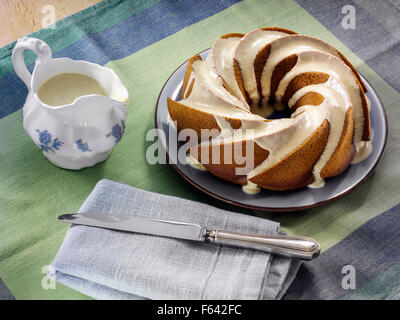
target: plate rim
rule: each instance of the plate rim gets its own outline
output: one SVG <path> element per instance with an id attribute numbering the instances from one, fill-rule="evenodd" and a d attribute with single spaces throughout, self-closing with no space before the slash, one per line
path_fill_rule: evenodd
<path id="1" fill-rule="evenodd" d="M 321 206 L 339 199 L 353 191 L 368 179 L 375 170 L 385 153 L 389 128 L 388 127 L 388 123 L 386 111 L 380 95 L 374 90 L 376 96 L 382 108 L 384 119 L 384 140 L 383 147 L 376 161 L 372 167 L 359 182 L 335 196 L 326 200 L 317 202 L 310 205 L 292 207 L 270 207 L 249 205 L 226 198 L 212 192 L 201 186 L 182 172 L 176 164 L 170 161 L 170 157 L 167 149 L 163 147 L 163 143 L 159 143 L 166 156 L 167 164 L 171 165 L 177 173 L 193 186 L 208 195 L 222 201 L 242 208 L 259 211 L 268 212 L 279 212 L 281 213 L 286 212 L 301 211 Z M 157 116 L 160 98 L 163 92 L 165 87 L 175 73 L 185 64 L 191 59 L 189 58 L 182 63 L 172 72 L 163 85 L 159 93 L 156 103 L 154 123 L 156 129 L 161 130 L 158 126 Z M 363 79 L 372 88 L 374 88 L 368 80 L 357 70 Z M 194 55 L 199 55 L 212 48 L 210 47 L 205 49 Z M 158 130 L 157 135 L 160 142 Z"/>

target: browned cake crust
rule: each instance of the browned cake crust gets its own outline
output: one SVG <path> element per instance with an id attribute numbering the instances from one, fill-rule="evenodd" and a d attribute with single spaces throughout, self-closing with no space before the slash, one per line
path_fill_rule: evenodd
<path id="1" fill-rule="evenodd" d="M 220 129 L 215 119 L 214 115 L 209 113 L 198 110 L 182 104 L 167 97 L 167 104 L 169 113 L 172 120 L 177 122 L 177 128 L 178 132 L 184 129 L 190 128 L 196 131 L 199 138 L 201 137 L 201 129 L 209 129 L 207 130 L 217 129 L 220 133 Z M 240 119 L 225 117 L 223 118 L 228 121 L 233 129 L 238 129 L 243 125 Z M 264 119 L 263 121 L 267 122 L 272 120 Z"/>
<path id="2" fill-rule="evenodd" d="M 189 91 L 186 96 L 184 96 L 190 77 L 190 75 L 192 71 L 192 66 L 193 62 L 198 60 L 202 60 L 201 56 L 200 55 L 196 55 L 196 56 L 191 57 L 188 61 L 184 77 L 181 92 L 181 99 L 184 99 L 188 97 L 190 93 Z M 190 92 L 192 88 L 194 83 L 192 82 L 190 89 Z"/>
<path id="3" fill-rule="evenodd" d="M 242 74 L 242 72 L 238 63 L 236 59 L 234 59 L 233 64 L 235 77 L 239 87 L 248 104 L 252 106 L 252 102 L 247 92 L 244 88 Z M 259 28 L 262 30 L 265 31 L 274 31 L 281 32 L 289 34 L 297 34 L 297 33 L 291 30 L 286 29 L 277 27 L 267 27 L 263 28 Z M 262 70 L 260 72 L 261 65 L 262 61 L 255 61 L 255 67 L 256 79 L 258 75 L 260 79 Z M 267 54 L 268 49 L 264 50 L 262 59 L 264 59 L 264 63 L 262 66 L 263 68 L 269 55 L 269 51 Z M 260 88 L 258 88 L 258 89 L 260 93 Z M 261 93 L 260 96 L 262 96 Z"/>
<path id="4" fill-rule="evenodd" d="M 362 100 L 364 119 L 364 124 L 362 140 L 364 141 L 368 141 L 371 140 L 371 132 L 370 119 L 370 115 L 368 107 L 368 105 L 365 94 L 362 91 L 361 85 L 359 82 L 360 90 L 360 95 Z"/>
<path id="5" fill-rule="evenodd" d="M 256 57 L 254 61 L 254 70 L 256 81 L 258 93 L 260 97 L 263 97 L 262 93 L 261 80 L 263 70 L 266 63 L 269 57 L 271 51 L 271 47 L 270 44 L 268 44 L 262 48 L 259 52 Z M 259 104 L 261 103 L 262 99 L 260 99 Z"/>
<path id="6" fill-rule="evenodd" d="M 300 74 L 291 80 L 282 98 L 282 102 L 287 104 L 290 99 L 293 95 L 296 92 L 302 88 L 309 85 L 324 83 L 329 79 L 329 74 L 324 73 L 320 72 L 306 72 L 308 73 L 304 73 Z"/>
<path id="7" fill-rule="evenodd" d="M 354 74 L 357 78 L 361 87 L 362 87 L 364 93 L 368 92 L 367 91 L 367 89 L 365 85 L 361 79 L 360 75 L 359 74 L 355 68 L 342 53 L 338 50 L 336 50 L 339 55 L 343 61 L 344 63 L 345 61 L 346 65 L 350 67 Z"/>
<path id="8" fill-rule="evenodd" d="M 260 147 L 255 143 L 251 142 L 255 149 L 249 150 L 252 154 L 248 155 L 246 153 L 246 140 L 227 144 L 210 144 L 205 146 L 199 145 L 190 149 L 190 154 L 194 157 L 206 167 L 206 169 L 215 175 L 223 179 L 234 183 L 243 185 L 247 184 L 247 177 L 245 174 L 241 175 L 236 174 L 236 169 L 240 168 L 244 169 L 246 166 L 246 162 L 239 164 L 235 161 L 235 154 L 239 154 L 240 151 L 243 158 L 254 156 L 254 167 L 255 167 L 262 163 L 269 155 L 269 151 Z M 213 163 L 213 155 L 218 159 L 223 160 L 219 163 Z M 224 163 L 223 159 L 233 159 L 228 163 Z M 246 173 L 248 173 L 253 168 L 249 168 Z"/>
<path id="9" fill-rule="evenodd" d="M 274 31 L 290 34 L 297 34 L 296 32 L 291 30 L 279 27 L 264 27 L 259 29 L 262 29 L 260 30 L 267 31 Z"/>
<path id="10" fill-rule="evenodd" d="M 296 65 L 298 59 L 297 55 L 290 55 L 278 63 L 278 64 L 274 70 L 271 79 L 271 88 L 270 95 L 269 99 L 274 100 L 275 98 L 275 93 L 278 87 L 280 82 L 285 75 Z"/>
<path id="11" fill-rule="evenodd" d="M 230 33 L 228 34 L 223 35 L 219 38 L 226 39 L 235 37 L 240 38 L 241 38 L 245 35 L 241 33 Z"/>
<path id="12" fill-rule="evenodd" d="M 355 77 L 360 88 L 360 95 L 362 100 L 364 119 L 364 123 L 362 141 L 369 141 L 371 137 L 370 116 L 366 99 L 365 94 L 364 94 L 367 90 L 359 74 L 354 67 L 343 54 L 336 50 L 344 63 L 351 69 Z M 280 61 L 273 72 L 271 80 L 270 97 L 266 97 L 270 100 L 274 100 L 276 91 L 282 78 L 294 67 L 297 62 L 297 55 L 293 54 Z M 259 95 L 262 97 L 262 89 L 261 78 L 263 70 L 271 51 L 271 45 L 267 43 L 258 53 L 255 59 L 254 68 Z M 321 76 L 317 77 L 309 75 L 313 78 L 306 81 L 302 79 L 296 79 L 297 83 L 290 83 L 282 100 L 283 103 L 287 103 L 290 98 L 298 89 L 293 88 L 299 88 L 299 82 L 304 84 L 303 86 L 311 84 L 316 84 L 326 82 L 329 77 L 329 74 L 324 82 Z M 237 79 L 242 83 L 242 76 L 240 72 L 240 68 L 238 65 L 237 69 L 238 69 Z M 243 91 L 248 98 L 248 95 L 244 88 L 243 84 L 242 85 Z M 251 103 L 250 97 L 248 103 Z M 291 84 L 293 87 L 289 88 Z"/>
<path id="13" fill-rule="evenodd" d="M 243 81 L 242 74 L 238 63 L 235 58 L 233 61 L 234 74 L 239 88 L 243 96 L 244 98 L 245 96 L 246 101 L 250 106 L 251 104 L 251 100 L 247 92 L 246 90 L 245 92 Z"/>
<path id="14" fill-rule="evenodd" d="M 335 176 L 341 173 L 350 165 L 355 153 L 355 151 L 352 142 L 354 126 L 353 112 L 351 107 L 347 110 L 342 133 L 339 143 L 335 151 L 328 162 L 321 171 L 320 176 L 323 178 L 327 178 Z"/>
<path id="15" fill-rule="evenodd" d="M 312 105 L 317 106 L 321 104 L 324 100 L 325 98 L 320 94 L 316 92 L 307 92 L 307 93 L 297 100 L 296 104 L 291 108 L 291 111 L 294 112 L 300 107 L 306 105 Z"/>
<path id="16" fill-rule="evenodd" d="M 328 80 L 329 76 L 328 74 L 319 72 L 307 72 L 299 75 L 292 79 L 287 88 L 282 99 L 282 103 L 287 103 L 293 95 L 297 91 L 306 86 L 314 84 L 324 83 Z M 357 82 L 359 86 L 360 94 L 362 101 L 363 110 L 364 118 L 364 123 L 362 141 L 369 141 L 371 136 L 370 117 L 366 98 L 364 94 L 360 83 Z"/>
<path id="17" fill-rule="evenodd" d="M 185 98 L 185 99 L 189 97 L 192 91 L 195 81 L 193 78 L 186 93 Z"/>
<path id="18" fill-rule="evenodd" d="M 325 148 L 326 143 L 328 139 L 330 127 L 328 121 L 324 120 L 318 129 L 299 147 L 276 164 L 258 175 L 249 179 L 252 182 L 263 188 L 280 191 L 297 189 L 306 186 L 314 181 L 313 173 L 312 173 L 314 166 L 320 157 Z"/>
<path id="19" fill-rule="evenodd" d="M 258 52 L 254 62 L 254 68 L 259 96 L 262 97 L 261 82 L 261 76 L 266 63 L 271 51 L 271 44 L 267 44 Z M 335 49 L 342 60 L 353 72 L 362 88 L 363 92 L 368 92 L 359 74 L 355 68 L 341 52 Z M 271 100 L 275 97 L 271 95 Z M 287 67 L 289 72 L 291 68 Z M 271 92 L 275 92 L 275 90 L 271 90 Z M 284 71 L 283 75 L 287 73 Z M 279 81 L 282 79 L 279 79 L 278 83 L 279 85 Z"/>
<path id="20" fill-rule="evenodd" d="M 344 124 L 342 132 L 341 137 L 335 151 L 328 162 L 321 171 L 320 175 L 323 178 L 327 178 L 335 176 L 341 173 L 350 165 L 355 153 L 355 151 L 352 143 L 354 126 L 354 121 L 352 107 L 349 107 L 346 113 Z M 318 93 L 314 92 L 308 92 L 298 100 L 292 108 L 293 112 L 298 108 L 304 105 L 313 105 L 318 106 L 324 101 L 324 97 Z"/>
<path id="21" fill-rule="evenodd" d="M 241 33 L 228 33 L 230 34 L 226 34 L 220 37 L 222 39 L 227 39 L 236 37 L 237 38 L 241 38 L 245 35 Z M 235 95 L 231 89 L 228 85 L 223 77 L 221 76 L 222 81 L 225 88 L 230 94 Z"/>
<path id="22" fill-rule="evenodd" d="M 196 131 L 198 137 L 201 138 L 201 129 L 210 129 L 208 130 L 217 129 L 220 133 L 220 129 L 213 115 L 189 107 L 173 100 L 168 97 L 167 102 L 169 112 L 171 119 L 177 123 L 177 128 L 178 132 L 186 128 L 190 128 Z"/>

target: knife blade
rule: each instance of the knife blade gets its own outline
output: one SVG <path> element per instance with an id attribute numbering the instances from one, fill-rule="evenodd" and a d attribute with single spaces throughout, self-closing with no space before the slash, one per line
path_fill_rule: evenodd
<path id="1" fill-rule="evenodd" d="M 137 217 L 130 217 L 113 215 L 106 215 L 91 213 L 79 213 L 75 214 L 63 214 L 58 217 L 59 221 L 80 225 L 137 233 L 201 242 L 207 242 L 244 248 L 253 249 L 266 252 L 304 260 L 310 260 L 316 257 L 320 254 L 320 245 L 314 240 L 308 237 L 277 235 L 268 235 L 250 234 L 235 232 L 224 230 L 210 230 L 205 227 L 198 224 L 136 216 Z"/>

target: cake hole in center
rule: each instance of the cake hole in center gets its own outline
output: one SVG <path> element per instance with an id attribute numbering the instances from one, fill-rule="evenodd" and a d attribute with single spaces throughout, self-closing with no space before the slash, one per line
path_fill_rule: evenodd
<path id="1" fill-rule="evenodd" d="M 277 101 L 270 101 L 266 104 L 262 105 L 255 105 L 251 106 L 250 110 L 251 112 L 267 119 L 273 119 L 290 118 L 291 116 L 291 111 L 289 107 L 285 104 L 283 104 Z"/>

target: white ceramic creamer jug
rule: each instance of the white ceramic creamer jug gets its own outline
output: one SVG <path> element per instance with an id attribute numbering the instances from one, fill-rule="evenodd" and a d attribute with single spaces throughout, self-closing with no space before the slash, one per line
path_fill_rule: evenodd
<path id="1" fill-rule="evenodd" d="M 24 37 L 17 41 L 12 54 L 12 59 L 16 74 L 24 81 L 29 91 L 23 110 L 23 125 L 25 130 L 39 148 L 43 150 L 43 155 L 55 165 L 63 168 L 76 170 L 94 165 L 99 162 L 104 161 L 109 155 L 113 147 L 120 141 L 125 129 L 126 106 L 129 98 L 128 91 L 114 71 L 96 64 L 85 61 L 74 60 L 67 58 L 52 58 L 52 53 L 50 48 L 46 43 L 39 39 Z M 106 95 L 94 94 L 84 95 L 75 99 L 72 103 L 58 106 L 49 106 L 38 97 L 38 89 L 50 78 L 63 73 L 77 73 L 93 78 L 103 87 Z M 38 55 L 32 75 L 26 67 L 23 56 L 24 50 L 31 50 Z"/>

